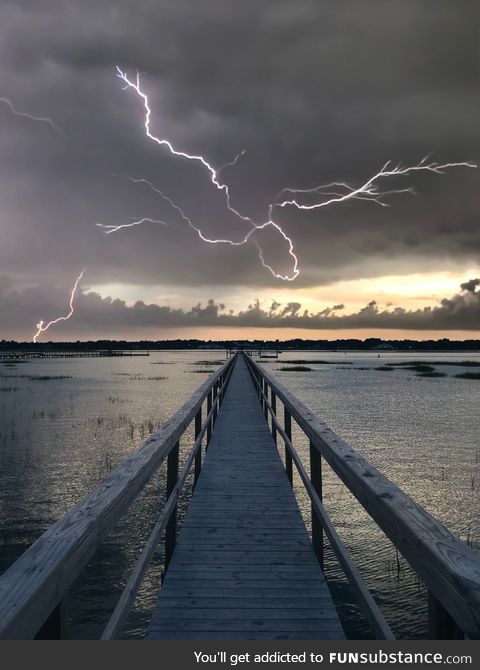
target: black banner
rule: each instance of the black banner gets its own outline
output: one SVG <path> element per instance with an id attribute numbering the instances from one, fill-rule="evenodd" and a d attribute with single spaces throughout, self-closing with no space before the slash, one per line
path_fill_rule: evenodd
<path id="1" fill-rule="evenodd" d="M 3 669 L 48 664 L 49 670 L 84 668 L 86 663 L 105 668 L 126 668 L 137 670 L 145 668 L 173 670 L 228 670 L 234 669 L 301 670 L 351 668 L 372 668 L 393 667 L 424 668 L 459 666 L 480 667 L 480 643 L 476 641 L 300 641 L 188 641 L 122 641 L 116 642 L 78 641 L 30 642 L 3 642 L 0 646 L 0 655 Z"/>

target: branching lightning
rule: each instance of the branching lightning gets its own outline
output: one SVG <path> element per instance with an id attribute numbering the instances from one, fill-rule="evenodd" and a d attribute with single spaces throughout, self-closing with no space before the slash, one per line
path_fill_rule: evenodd
<path id="1" fill-rule="evenodd" d="M 417 171 L 430 172 L 437 174 L 444 174 L 447 169 L 458 167 L 477 168 L 477 164 L 470 161 L 462 162 L 439 163 L 434 161 L 428 162 L 429 156 L 425 156 L 421 161 L 411 166 L 405 166 L 401 164 L 391 167 L 391 161 L 386 162 L 382 168 L 360 187 L 354 188 L 346 183 L 338 182 L 317 186 L 310 189 L 284 188 L 277 196 L 275 205 L 281 207 L 290 205 L 302 210 L 312 210 L 353 199 L 370 201 L 382 206 L 390 206 L 389 203 L 383 202 L 383 198 L 388 195 L 406 193 L 416 193 L 412 187 L 382 191 L 377 183 L 383 178 L 405 176 Z M 294 195 L 318 195 L 322 200 L 310 204 L 298 202 L 297 198 L 278 200 L 283 193 L 290 193 Z M 338 189 L 333 191 L 329 189 Z"/>
<path id="2" fill-rule="evenodd" d="M 95 225 L 100 228 L 104 230 L 106 236 L 107 235 L 117 232 L 122 229 L 135 227 L 147 223 L 160 224 L 166 226 L 172 225 L 171 223 L 160 219 L 153 219 L 149 217 L 141 217 L 134 220 L 128 223 L 124 224 L 110 224 L 96 223 Z"/>
<path id="3" fill-rule="evenodd" d="M 150 128 L 151 112 L 148 97 L 140 87 L 140 76 L 137 71 L 135 83 L 117 66 L 117 77 L 125 83 L 124 90 L 133 89 L 143 102 L 145 114 L 144 119 L 145 134 L 151 140 L 159 145 L 167 147 L 171 154 L 193 161 L 200 162 L 209 173 L 211 181 L 217 189 L 224 192 L 227 209 L 238 218 L 249 226 L 250 230 L 246 233 L 244 237 L 237 241 L 229 239 L 213 239 L 206 237 L 176 203 L 145 179 L 131 180 L 148 184 L 152 189 L 172 206 L 182 218 L 199 236 L 205 242 L 213 244 L 222 243 L 234 246 L 241 246 L 247 243 L 256 231 L 272 227 L 279 231 L 288 245 L 288 253 L 292 257 L 293 265 L 292 272 L 287 275 L 279 274 L 269 265 L 265 262 L 262 249 L 257 240 L 252 240 L 257 247 L 261 264 L 277 278 L 288 281 L 292 281 L 299 275 L 298 264 L 298 259 L 294 252 L 293 242 L 271 217 L 273 207 L 269 207 L 269 220 L 257 225 L 250 217 L 242 213 L 232 206 L 229 187 L 219 179 L 219 173 L 228 167 L 236 165 L 237 161 L 247 152 L 244 150 L 238 153 L 231 162 L 224 164 L 219 168 L 215 168 L 202 156 L 177 150 L 170 141 L 153 135 Z"/>
<path id="4" fill-rule="evenodd" d="M 218 170 L 213 167 L 204 157 L 200 155 L 190 154 L 186 152 L 177 150 L 169 140 L 157 137 L 153 135 L 150 129 L 151 109 L 149 105 L 148 96 L 140 89 L 140 75 L 137 71 L 136 81 L 132 82 L 124 72 L 116 65 L 117 77 L 123 81 L 125 91 L 129 88 L 133 89 L 142 100 L 145 112 L 144 125 L 146 136 L 151 140 L 159 145 L 167 147 L 171 154 L 180 157 L 193 161 L 199 162 L 206 168 L 210 175 L 211 181 L 217 188 L 225 193 L 227 207 L 231 213 L 246 222 L 255 225 L 249 217 L 242 214 L 231 206 L 230 194 L 229 187 L 219 180 Z M 240 152 L 230 164 L 235 164 L 239 157 L 245 152 Z M 225 169 L 225 165 L 220 169 Z"/>
<path id="5" fill-rule="evenodd" d="M 59 127 L 57 126 L 51 118 L 47 117 L 36 116 L 29 113 L 25 112 L 18 111 L 15 107 L 13 103 L 9 98 L 5 97 L 0 97 L 0 101 L 8 106 L 11 112 L 16 116 L 26 118 L 30 120 L 35 122 L 44 123 L 49 125 L 59 134 L 63 134 Z"/>
<path id="6" fill-rule="evenodd" d="M 295 253 L 293 241 L 273 217 L 274 208 L 291 206 L 301 210 L 312 210 L 351 200 L 366 200 L 385 207 L 390 205 L 383 199 L 390 195 L 415 192 L 412 187 L 396 188 L 382 191 L 380 184 L 382 180 L 391 177 L 404 177 L 420 171 L 442 174 L 449 169 L 458 167 L 477 168 L 477 164 L 470 161 L 441 163 L 430 161 L 428 155 L 412 166 L 399 164 L 393 166 L 391 161 L 386 162 L 380 170 L 359 187 L 355 187 L 343 182 L 333 182 L 307 189 L 293 188 L 285 188 L 280 191 L 274 201 L 268 205 L 268 216 L 266 221 L 258 223 L 232 206 L 229 187 L 219 177 L 220 172 L 229 166 L 235 166 L 241 156 L 245 155 L 245 150 L 237 154 L 233 160 L 218 168 L 213 167 L 204 156 L 189 153 L 176 149 L 170 140 L 155 136 L 151 130 L 151 118 L 152 112 L 147 95 L 140 86 L 140 75 L 137 71 L 135 82 L 131 80 L 126 73 L 116 66 L 116 75 L 124 84 L 124 90 L 132 89 L 142 101 L 144 110 L 144 127 L 147 138 L 159 145 L 167 148 L 172 155 L 200 163 L 209 173 L 211 182 L 224 193 L 227 209 L 238 218 L 249 226 L 248 232 L 238 240 L 226 239 L 212 239 L 206 236 L 202 232 L 176 203 L 148 180 L 143 178 L 136 179 L 128 177 L 132 182 L 145 184 L 171 206 L 191 229 L 195 231 L 202 241 L 212 244 L 221 243 L 239 247 L 251 241 L 257 248 L 258 255 L 263 267 L 270 271 L 274 277 L 287 281 L 293 281 L 299 274 L 298 259 Z M 271 227 L 282 237 L 287 244 L 289 254 L 292 260 L 292 268 L 289 274 L 283 275 L 275 271 L 265 260 L 263 250 L 258 241 L 254 237 L 255 232 Z M 109 226 L 101 225 L 107 235 L 125 228 L 132 227 L 152 220 L 145 218 L 128 224 Z M 309 198 L 311 202 L 303 202 Z"/>
<path id="7" fill-rule="evenodd" d="M 65 316 L 58 317 L 58 318 L 51 321 L 46 324 L 41 320 L 37 325 L 37 330 L 33 337 L 33 342 L 36 343 L 38 338 L 42 333 L 47 331 L 50 327 L 62 321 L 66 321 L 70 319 L 74 312 L 74 301 L 77 290 L 81 280 L 83 277 L 85 272 L 85 268 L 77 278 L 71 292 L 69 304 L 69 313 Z"/>
<path id="8" fill-rule="evenodd" d="M 216 169 L 217 175 L 225 169 L 229 167 L 233 167 L 237 164 L 238 160 L 246 154 L 246 150 L 245 149 L 238 153 L 237 153 L 233 160 L 226 163 L 222 165 Z"/>

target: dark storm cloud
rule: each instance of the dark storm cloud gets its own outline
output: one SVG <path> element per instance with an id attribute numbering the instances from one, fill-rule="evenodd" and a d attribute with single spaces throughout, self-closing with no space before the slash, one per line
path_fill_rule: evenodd
<path id="1" fill-rule="evenodd" d="M 190 285 L 239 284 L 260 287 L 279 283 L 259 265 L 255 247 L 207 246 L 145 188 L 111 176 L 112 172 L 150 178 L 184 207 L 186 212 L 211 235 L 241 239 L 246 227 L 226 214 L 222 198 L 199 167 L 175 159 L 143 138 L 141 108 L 132 93 L 123 92 L 113 73 L 116 62 L 133 73 L 138 66 L 153 103 L 155 131 L 171 138 L 182 148 L 205 153 L 214 164 L 226 163 L 240 148 L 249 150 L 238 165 L 225 171 L 235 205 L 261 221 L 274 194 L 285 185 L 310 186 L 335 179 L 363 182 L 387 160 L 416 161 L 431 150 L 439 160 L 462 160 L 480 157 L 478 125 L 478 6 L 473 0 L 437 0 L 434 10 L 430 3 L 369 0 L 334 3 L 317 0 L 241 1 L 89 0 L 3 1 L 0 7 L 0 94 L 11 97 L 19 109 L 54 119 L 66 134 L 61 137 L 0 107 L 0 268 L 17 280 L 49 282 L 53 276 L 71 277 L 72 267 L 89 266 L 89 281 Z M 343 279 L 435 268 L 478 261 L 480 239 L 477 171 L 457 170 L 444 176 L 414 177 L 420 195 L 392 197 L 390 209 L 359 201 L 307 214 L 285 209 L 276 214 L 295 242 L 301 273 L 297 285 L 315 285 Z M 171 218 L 175 226 L 128 230 L 104 239 L 93 223 L 125 222 L 139 215 Z M 270 231 L 258 236 L 266 250 L 266 259 L 282 272 L 290 271 L 285 243 Z"/>
<path id="2" fill-rule="evenodd" d="M 255 300 L 246 310 L 235 313 L 224 304 L 220 304 L 211 299 L 204 305 L 198 304 L 187 310 L 138 302 L 129 307 L 123 300 L 104 298 L 93 292 L 80 293 L 77 298 L 74 317 L 69 321 L 56 327 L 53 335 L 58 338 L 73 336 L 78 333 L 118 333 L 118 337 L 124 337 L 126 332 L 132 336 L 148 329 L 162 333 L 171 328 L 211 327 L 254 328 L 296 328 L 316 330 L 333 329 L 351 329 L 442 330 L 480 330 L 480 292 L 475 290 L 480 283 L 480 279 L 474 279 L 462 286 L 460 293 L 440 301 L 436 306 L 413 310 L 408 310 L 398 307 L 381 309 L 374 300 L 353 314 L 342 314 L 343 305 L 336 305 L 318 312 L 312 312 L 295 302 L 284 304 L 275 301 L 269 308 L 263 308 L 259 300 Z M 8 280 L 0 279 L 0 312 L 9 324 L 22 330 L 34 323 L 47 313 L 59 314 L 61 298 L 60 293 L 48 292 L 48 299 L 37 289 L 13 290 Z"/>

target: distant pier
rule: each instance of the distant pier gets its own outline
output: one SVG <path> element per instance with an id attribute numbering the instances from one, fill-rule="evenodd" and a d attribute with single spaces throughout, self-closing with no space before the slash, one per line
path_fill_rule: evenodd
<path id="1" fill-rule="evenodd" d="M 67 358 L 96 358 L 117 357 L 150 356 L 150 352 L 146 351 L 130 350 L 96 350 L 74 351 L 58 351 L 54 350 L 40 351 L 0 351 L 0 360 L 38 359 Z"/>

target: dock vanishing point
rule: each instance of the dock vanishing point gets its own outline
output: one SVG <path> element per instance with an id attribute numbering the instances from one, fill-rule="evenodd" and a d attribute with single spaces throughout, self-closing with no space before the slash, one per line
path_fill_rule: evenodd
<path id="1" fill-rule="evenodd" d="M 101 638 L 119 639 L 150 561 L 160 542 L 165 541 L 164 577 L 146 636 L 150 640 L 187 639 L 342 639 L 345 634 L 323 570 L 324 544 L 328 542 L 344 572 L 376 639 L 393 639 L 394 635 L 347 551 L 322 504 L 322 467 L 325 460 L 411 565 L 428 590 L 430 639 L 480 638 L 480 556 L 424 510 L 341 439 L 249 355 L 237 352 L 194 393 L 184 406 L 92 491 L 52 526 L 0 577 L 0 639 L 61 638 L 64 634 L 64 601 L 73 582 L 77 579 L 110 529 L 114 526 L 160 466 L 166 467 L 166 502 L 137 561 Z M 292 487 L 294 467 L 312 503 L 308 532 Z M 306 434 L 310 443 L 310 460 L 308 472 L 292 443 L 292 421 Z M 194 477 L 194 490 L 182 527 L 177 529 L 177 503 L 191 470 Z M 180 439 L 193 424 L 195 441 L 179 469 Z M 278 415 L 283 404 L 282 421 Z"/>

